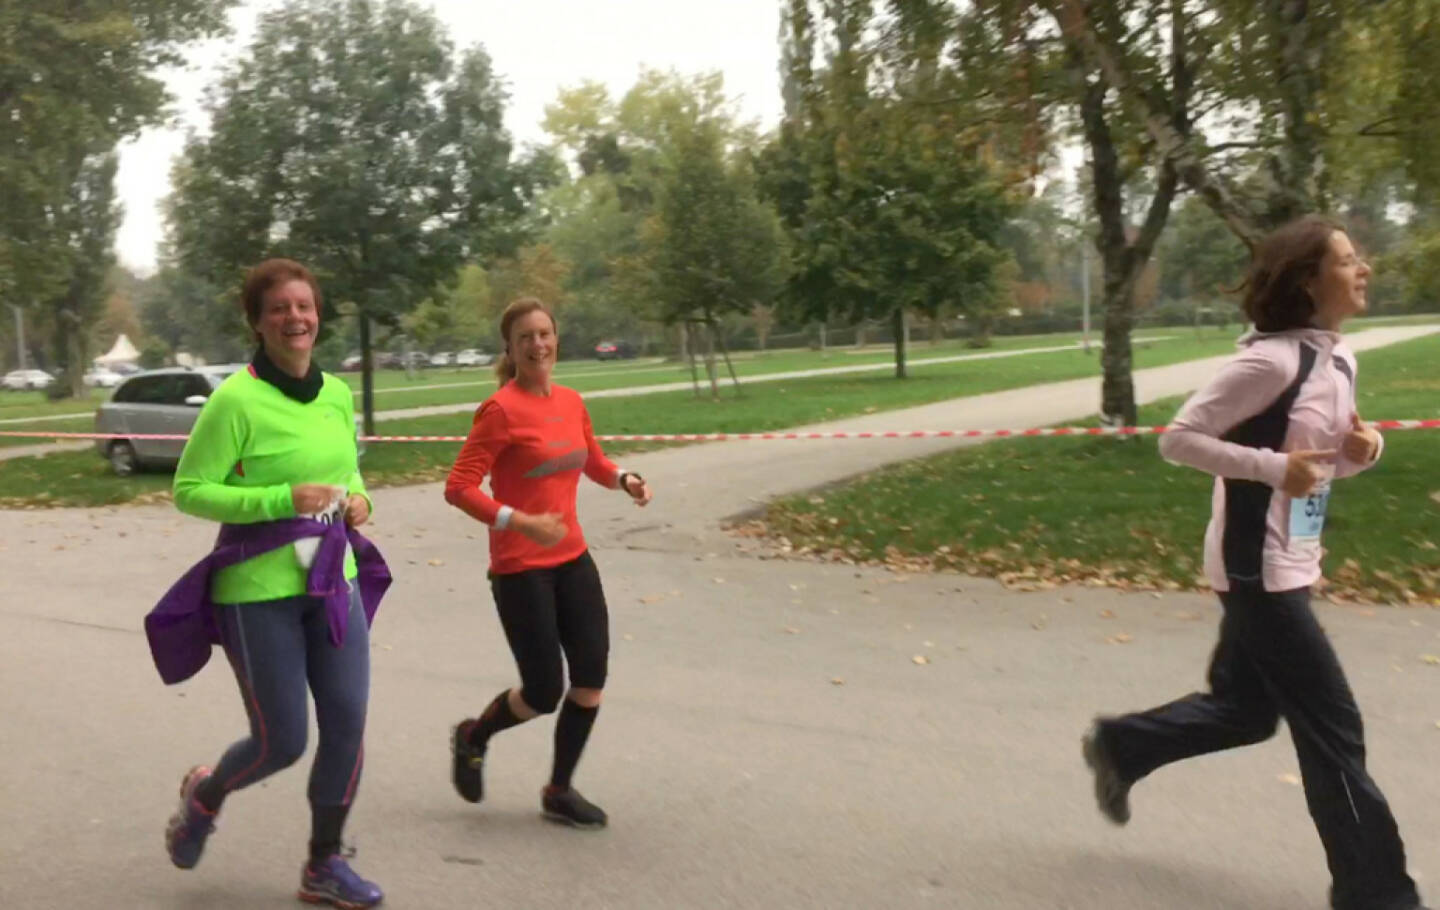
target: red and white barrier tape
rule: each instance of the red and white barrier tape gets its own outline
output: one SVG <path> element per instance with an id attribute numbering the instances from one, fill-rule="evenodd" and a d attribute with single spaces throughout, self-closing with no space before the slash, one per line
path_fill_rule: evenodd
<path id="1" fill-rule="evenodd" d="M 1158 435 L 1167 432 L 1167 426 L 1137 426 L 1133 427 L 1056 427 L 1021 429 L 920 430 L 908 431 L 754 432 L 744 433 L 640 434 L 599 435 L 597 439 L 603 442 L 645 441 L 650 442 L 694 442 L 719 441 L 925 438 L 977 438 Z M 186 440 L 188 436 L 181 434 L 122 434 L 0 431 L 0 437 L 73 439 Z M 1422 429 L 1440 429 L 1440 419 L 1420 420 L 1384 420 L 1370 422 L 1370 426 L 1382 431 Z M 466 436 L 361 436 L 363 442 L 464 442 Z"/>

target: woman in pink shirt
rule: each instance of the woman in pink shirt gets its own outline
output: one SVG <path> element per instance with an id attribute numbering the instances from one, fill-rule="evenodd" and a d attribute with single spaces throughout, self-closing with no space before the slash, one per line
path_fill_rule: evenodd
<path id="1" fill-rule="evenodd" d="M 1331 481 L 1371 468 L 1383 450 L 1383 437 L 1362 422 L 1355 410 L 1356 359 L 1339 332 L 1342 321 L 1365 310 L 1369 266 L 1359 258 L 1343 227 L 1312 215 L 1278 229 L 1257 249 L 1246 283 L 1243 309 L 1256 328 L 1241 340 L 1241 352 L 1187 402 L 1159 444 L 1165 459 L 1214 475 L 1211 518 L 1205 537 L 1205 571 L 1225 610 L 1209 672 L 1210 689 L 1141 713 L 1098 718 L 1082 742 L 1102 813 L 1117 825 L 1128 822 L 1130 786 L 1156 769 L 1182 759 L 1267 740 L 1284 717 L 1295 742 L 1308 805 L 1326 852 L 1332 878 L 1331 905 L 1336 910 L 1415 910 L 1421 906 L 1393 815 L 1366 767 L 1361 715 L 1336 655 L 1310 607 L 1310 585 L 1320 578 L 1321 540 Z"/>

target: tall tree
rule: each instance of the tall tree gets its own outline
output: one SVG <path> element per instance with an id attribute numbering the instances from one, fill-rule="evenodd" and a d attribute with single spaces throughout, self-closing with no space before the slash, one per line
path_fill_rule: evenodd
<path id="1" fill-rule="evenodd" d="M 923 2 L 900 4 L 888 28 L 876 32 L 874 4 L 860 0 L 822 3 L 818 17 L 807 3 L 796 1 L 787 8 L 782 58 L 790 62 L 781 80 L 792 103 L 777 140 L 761 158 L 767 195 L 775 201 L 792 238 L 794 272 L 786 299 L 792 308 L 815 319 L 834 313 L 854 320 L 887 319 L 894 325 L 897 376 L 906 376 L 906 313 L 913 310 L 935 317 L 949 306 L 981 317 L 994 309 L 996 269 L 1004 259 L 995 242 L 1011 207 L 1004 188 L 988 163 L 982 138 L 960 125 L 966 111 L 943 93 L 938 68 L 953 25 L 946 4 Z M 817 42 L 823 49 L 824 67 L 816 71 L 808 61 Z"/>
<path id="2" fill-rule="evenodd" d="M 1112 6 L 1095 0 L 1041 0 L 1085 60 L 1115 93 L 1116 102 L 1139 120 L 1161 155 L 1244 243 L 1251 247 L 1269 230 L 1301 213 L 1333 207 L 1334 191 L 1354 168 L 1358 139 L 1393 143 L 1385 154 L 1398 156 L 1420 188 L 1436 189 L 1440 172 L 1429 166 L 1428 136 L 1440 119 L 1432 99 L 1419 87 L 1440 73 L 1440 12 L 1430 0 L 1304 2 L 1300 0 L 1153 0 L 1147 13 L 1150 19 L 1169 19 L 1181 41 L 1195 50 L 1191 81 L 1213 97 L 1202 129 L 1180 130 L 1174 120 L 1169 94 L 1156 90 L 1125 31 L 1106 27 Z"/>
<path id="3" fill-rule="evenodd" d="M 223 287 L 235 287 L 245 267 L 269 255 L 287 255 L 310 264 L 320 274 L 330 301 L 355 305 L 364 367 L 365 430 L 373 431 L 371 322 L 391 325 L 455 276 L 460 263 L 513 249 L 527 204 L 552 170 L 542 163 L 516 162 L 501 118 L 506 96 L 483 49 L 476 47 L 457 55 L 434 14 L 409 0 L 295 0 L 262 16 L 253 45 L 223 77 L 209 102 L 210 134 L 190 140 L 174 172 L 170 230 L 182 267 Z"/>
<path id="4" fill-rule="evenodd" d="M 103 312 L 108 275 L 114 262 L 113 243 L 121 212 L 115 197 L 114 178 L 118 163 L 118 157 L 113 153 L 88 157 L 78 164 L 75 178 L 63 203 L 52 208 L 51 221 L 55 233 L 66 245 L 67 261 L 66 282 L 44 305 L 50 321 L 54 361 L 64 372 L 53 391 L 78 396 L 84 395 L 83 376 L 91 357 L 91 326 Z"/>
<path id="5" fill-rule="evenodd" d="M 700 127 L 714 132 L 728 157 L 753 149 L 759 143 L 753 127 L 742 122 L 718 72 L 686 76 L 671 71 L 646 70 L 619 100 L 596 82 L 565 89 L 546 110 L 545 127 L 561 153 L 579 170 L 573 183 L 558 187 L 545 197 L 555 214 L 546 237 L 558 257 L 569 265 L 564 285 L 569 299 L 565 330 L 567 337 L 586 344 L 612 336 L 632 337 L 644 333 L 647 322 L 661 322 L 663 314 L 649 304 L 651 283 L 640 264 L 644 259 L 643 226 L 657 213 L 663 186 L 677 167 L 681 139 Z"/>
<path id="6" fill-rule="evenodd" d="M 0 132 L 0 300 L 29 306 L 66 297 L 77 242 L 57 220 L 59 211 L 72 202 L 77 186 L 86 182 L 95 165 L 90 161 L 111 151 L 120 140 L 161 119 L 168 98 L 157 71 L 180 62 L 184 43 L 223 31 L 225 11 L 237 0 L 91 0 L 56 4 L 12 2 L 0 3 L 0 122 L 6 125 Z"/>
<path id="7" fill-rule="evenodd" d="M 686 135 L 676 137 L 677 153 L 673 171 L 662 185 L 658 213 L 646 223 L 644 256 L 654 298 L 666 325 L 684 324 L 704 326 L 712 342 L 707 360 L 712 395 L 718 395 L 712 343 L 719 335 L 719 319 L 726 314 L 749 313 L 755 306 L 771 304 L 784 282 L 783 237 L 775 211 L 757 198 L 753 176 L 745 160 L 727 162 L 720 135 L 702 123 Z"/>

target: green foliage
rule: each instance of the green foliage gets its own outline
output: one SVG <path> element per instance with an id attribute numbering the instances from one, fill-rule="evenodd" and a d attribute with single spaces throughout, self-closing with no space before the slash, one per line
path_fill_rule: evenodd
<path id="1" fill-rule="evenodd" d="M 549 156 L 516 163 L 502 120 L 505 94 L 484 51 L 477 47 L 457 54 L 433 13 L 408 0 L 295 0 L 262 16 L 254 43 L 223 77 L 210 100 L 211 132 L 190 141 L 176 170 L 168 223 L 180 268 L 221 288 L 235 287 L 247 267 L 268 256 L 283 255 L 305 262 L 319 274 L 330 303 L 355 305 L 365 346 L 369 319 L 390 327 L 452 279 L 461 263 L 513 250 L 522 239 L 525 208 L 540 182 L 554 176 Z"/>
<path id="2" fill-rule="evenodd" d="M 726 163 L 718 134 L 702 126 L 676 139 L 677 153 L 673 169 L 662 184 L 658 214 L 647 222 L 643 235 L 651 294 L 661 320 L 667 324 L 695 319 L 712 325 L 720 315 L 749 312 L 754 306 L 772 303 L 784 280 L 783 236 L 774 210 L 757 199 L 753 176 L 743 162 Z"/>
<path id="3" fill-rule="evenodd" d="M 0 122 L 6 125 L 0 132 L 0 300 L 28 305 L 65 296 L 79 242 L 63 222 L 63 210 L 93 164 L 90 159 L 107 154 L 118 141 L 161 119 L 167 98 L 156 70 L 182 62 L 178 51 L 184 42 L 221 31 L 232 0 L 89 0 L 83 3 L 49 4 L 8 2 L 0 5 Z"/>
<path id="4" fill-rule="evenodd" d="M 1244 245 L 1237 239 L 1202 201 L 1195 197 L 1188 197 L 1173 211 L 1168 227 L 1157 248 L 1156 255 L 1160 268 L 1160 293 L 1163 298 L 1234 307 L 1234 302 L 1223 300 L 1229 290 L 1236 288 L 1242 279 L 1249 257 Z"/>
<path id="5" fill-rule="evenodd" d="M 1394 273 L 1400 278 L 1399 309 L 1411 312 L 1434 312 L 1440 308 L 1440 224 L 1423 225 L 1416 224 L 1405 242 L 1390 255 L 1383 258 L 1376 267 L 1379 274 Z"/>
<path id="6" fill-rule="evenodd" d="M 792 496 L 770 507 L 765 517 L 770 533 L 784 538 L 794 549 L 844 561 L 949 569 L 990 577 L 1022 589 L 1049 588 L 1061 583 L 1103 584 L 1120 588 L 1189 589 L 1206 587 L 1200 575 L 1203 535 L 1210 508 L 1211 479 L 1200 472 L 1165 464 L 1152 438 L 1123 441 L 1106 438 L 1072 437 L 997 441 L 883 469 L 817 495 Z M 1422 430 L 1389 434 L 1383 461 L 1370 471 L 1337 484 L 1326 523 L 1325 587 L 1333 596 L 1440 606 L 1440 505 L 1435 502 L 1434 478 L 1440 470 L 1440 451 Z M 1360 355 L 1360 410 L 1370 419 L 1432 417 L 1437 413 L 1433 364 L 1440 351 L 1440 340 L 1433 336 Z M 1144 408 L 1141 421 L 1152 426 L 1169 421 L 1183 400 L 1169 399 Z"/>
<path id="7" fill-rule="evenodd" d="M 149 339 L 159 343 L 164 351 L 171 353 L 182 351 L 197 355 L 212 363 L 233 362 L 248 358 L 254 340 L 238 305 L 238 297 L 187 271 L 166 263 L 146 285 L 139 297 L 141 322 Z M 331 324 L 334 309 L 328 308 L 322 315 L 322 329 Z"/>
<path id="8" fill-rule="evenodd" d="M 545 238 L 564 269 L 564 328 L 567 350 L 584 350 L 605 337 L 635 338 L 647 333 L 646 324 L 665 320 L 665 307 L 657 297 L 654 254 L 663 231 L 659 218 L 663 197 L 673 183 L 687 137 L 703 132 L 714 139 L 727 172 L 740 173 L 743 160 L 759 143 L 754 128 L 739 121 L 718 72 L 687 77 L 671 72 L 643 70 L 636 84 L 618 101 L 595 82 L 562 91 L 557 101 L 546 108 L 545 126 L 559 149 L 579 169 L 577 180 L 548 192 L 542 203 L 553 216 Z"/>
<path id="9" fill-rule="evenodd" d="M 421 303 L 404 321 L 406 332 L 425 348 L 453 350 L 474 347 L 483 340 L 489 341 L 495 322 L 487 273 L 477 265 L 471 264 L 461 268 L 454 286 L 444 289 L 435 296 Z"/>
<path id="10" fill-rule="evenodd" d="M 996 309 L 997 270 L 1007 257 L 998 247 L 998 237 L 1014 207 L 997 173 L 987 162 L 984 145 L 968 132 L 964 102 L 947 96 L 952 87 L 942 79 L 941 58 L 953 23 L 948 3 L 893 3 L 890 18 L 878 21 L 872 3 L 848 0 L 823 5 L 818 19 L 806 2 L 790 3 L 782 42 L 788 115 L 775 141 L 760 157 L 763 185 L 791 236 L 793 274 L 786 299 L 792 314 L 812 318 L 883 319 L 910 309 L 933 317 L 948 310 L 975 315 L 982 324 Z M 826 66 L 815 71 L 809 61 L 817 41 L 822 43 Z"/>

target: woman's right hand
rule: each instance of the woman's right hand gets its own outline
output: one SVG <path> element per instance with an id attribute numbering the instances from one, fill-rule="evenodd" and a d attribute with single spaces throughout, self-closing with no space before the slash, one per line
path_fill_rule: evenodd
<path id="1" fill-rule="evenodd" d="M 1292 498 L 1306 497 L 1331 474 L 1327 467 L 1333 461 L 1337 451 L 1333 450 L 1309 450 L 1293 451 L 1287 454 L 1286 474 L 1282 486 L 1282 491 Z"/>
<path id="2" fill-rule="evenodd" d="M 312 515 L 326 511 L 337 497 L 339 490 L 336 486 L 321 484 L 300 484 L 292 486 L 292 502 L 297 515 Z"/>
<path id="3" fill-rule="evenodd" d="M 532 514 L 517 512 L 511 517 L 510 526 L 541 546 L 546 548 L 554 546 L 563 541 L 569 532 L 560 513 L 552 513 Z"/>

